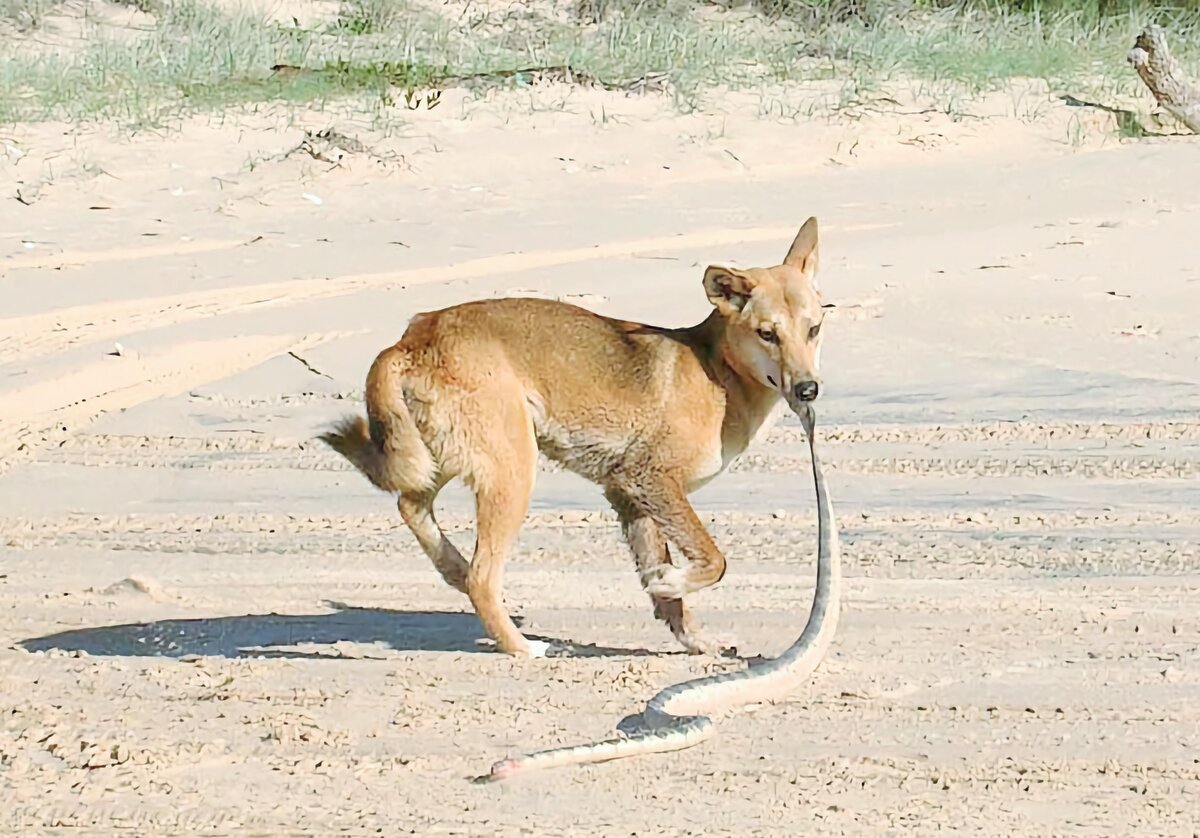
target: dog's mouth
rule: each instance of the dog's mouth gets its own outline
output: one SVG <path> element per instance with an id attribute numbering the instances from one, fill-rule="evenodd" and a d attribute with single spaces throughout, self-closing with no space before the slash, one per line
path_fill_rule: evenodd
<path id="1" fill-rule="evenodd" d="M 803 416 L 812 411 L 812 404 L 817 398 L 819 391 L 818 387 L 814 384 L 811 389 L 803 393 L 799 392 L 796 386 L 788 386 L 771 375 L 767 375 L 766 378 L 771 387 L 777 391 L 781 397 L 785 400 L 792 412 L 799 416 Z"/>
<path id="2" fill-rule="evenodd" d="M 779 389 L 790 410 L 799 417 L 803 418 L 808 415 L 812 414 L 814 405 L 817 398 L 816 394 L 806 396 L 798 394 L 793 387 L 784 387 Z"/>
<path id="3" fill-rule="evenodd" d="M 812 427 L 815 422 L 815 415 L 813 402 L 795 401 L 789 399 L 788 402 L 790 408 L 801 420 L 808 427 Z"/>

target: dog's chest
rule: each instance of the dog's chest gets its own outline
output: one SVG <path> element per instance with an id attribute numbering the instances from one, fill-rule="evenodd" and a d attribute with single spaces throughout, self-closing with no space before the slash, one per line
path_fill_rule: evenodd
<path id="1" fill-rule="evenodd" d="M 687 486 L 689 493 L 694 492 L 706 485 L 727 468 L 740 452 L 727 450 L 718 437 L 702 449 L 694 465 Z"/>
<path id="2" fill-rule="evenodd" d="M 694 492 L 710 482 L 724 471 L 748 448 L 756 441 L 765 437 L 779 420 L 783 413 L 783 403 L 777 403 L 753 428 L 742 427 L 723 434 L 704 446 L 699 452 L 689 480 L 688 489 L 689 493 Z"/>

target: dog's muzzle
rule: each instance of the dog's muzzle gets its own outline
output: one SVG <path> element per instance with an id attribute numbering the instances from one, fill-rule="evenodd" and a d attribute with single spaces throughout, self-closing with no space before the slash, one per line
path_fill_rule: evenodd
<path id="1" fill-rule="evenodd" d="M 819 386 L 817 381 L 803 381 L 794 385 L 793 390 L 793 396 L 797 401 L 804 402 L 809 402 L 813 401 L 817 398 L 819 391 Z"/>

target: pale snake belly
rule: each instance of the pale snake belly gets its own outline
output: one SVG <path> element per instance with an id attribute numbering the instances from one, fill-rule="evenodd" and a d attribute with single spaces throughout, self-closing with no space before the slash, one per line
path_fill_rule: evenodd
<path id="1" fill-rule="evenodd" d="M 714 736 L 715 730 L 711 716 L 752 704 L 776 700 L 787 696 L 818 667 L 833 639 L 839 617 L 841 572 L 838 534 L 815 444 L 815 415 L 810 405 L 799 412 L 809 443 L 818 514 L 818 552 L 815 591 L 809 618 L 799 638 L 779 657 L 753 665 L 744 670 L 693 679 L 663 689 L 648 701 L 639 730 L 627 737 L 574 746 L 553 748 L 499 761 L 478 782 L 501 780 L 529 770 L 608 761 L 637 755 L 681 750 L 695 746 Z"/>

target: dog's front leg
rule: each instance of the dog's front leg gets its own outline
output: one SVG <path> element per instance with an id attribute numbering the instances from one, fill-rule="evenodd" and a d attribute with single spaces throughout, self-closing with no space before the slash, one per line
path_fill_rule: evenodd
<path id="1" fill-rule="evenodd" d="M 646 568 L 642 573 L 643 585 L 650 594 L 666 599 L 682 599 L 685 595 L 713 585 L 722 579 L 726 570 L 726 561 L 692 507 L 681 485 L 672 483 L 638 500 L 643 509 L 655 522 L 666 539 L 677 546 L 688 560 L 682 567 L 667 562 Z"/>
<path id="2" fill-rule="evenodd" d="M 639 576 L 643 578 L 648 570 L 661 566 L 673 567 L 667 540 L 654 520 L 647 514 L 640 512 L 632 502 L 617 492 L 609 490 L 606 494 L 618 515 L 626 541 L 634 557 Z M 664 597 L 651 594 L 655 617 L 665 623 L 679 642 L 692 654 L 719 654 L 736 651 L 736 642 L 731 636 L 721 635 L 710 636 L 703 632 L 701 624 L 688 609 L 681 598 Z"/>

